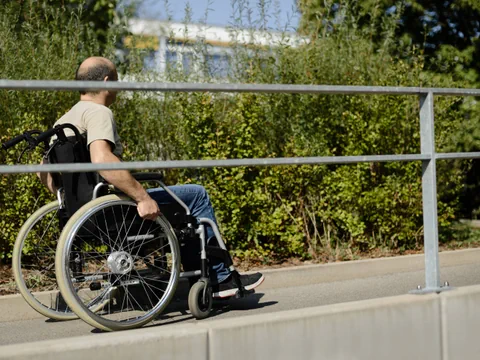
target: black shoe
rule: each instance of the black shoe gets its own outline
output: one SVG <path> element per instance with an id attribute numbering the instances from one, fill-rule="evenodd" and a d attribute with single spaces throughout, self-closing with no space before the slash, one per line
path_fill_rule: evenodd
<path id="1" fill-rule="evenodd" d="M 225 298 L 230 297 L 235 295 L 238 290 L 238 288 L 231 274 L 228 278 L 219 284 L 213 286 L 213 297 L 218 298 Z M 265 277 L 260 273 L 255 273 L 253 274 L 245 275 L 241 275 L 240 278 L 241 282 L 246 290 L 251 290 L 259 286 L 264 281 Z"/>

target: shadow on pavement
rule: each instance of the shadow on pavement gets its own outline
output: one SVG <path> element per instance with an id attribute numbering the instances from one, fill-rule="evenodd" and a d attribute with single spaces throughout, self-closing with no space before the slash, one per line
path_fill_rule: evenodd
<path id="1" fill-rule="evenodd" d="M 145 328 L 155 326 L 161 326 L 185 322 L 194 320 L 188 308 L 188 293 L 189 287 L 187 282 L 181 282 L 171 302 L 161 314 L 152 322 L 142 327 Z M 245 311 L 263 308 L 277 304 L 277 301 L 261 302 L 261 300 L 264 295 L 263 293 L 255 293 L 246 297 L 238 299 L 233 298 L 225 299 L 214 299 L 212 310 L 207 320 L 220 315 L 233 311 Z M 101 333 L 106 332 L 98 329 L 93 329 L 91 333 Z"/>

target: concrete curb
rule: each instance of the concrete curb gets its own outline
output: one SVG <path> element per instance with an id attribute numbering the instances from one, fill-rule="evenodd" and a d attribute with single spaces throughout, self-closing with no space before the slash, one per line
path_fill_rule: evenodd
<path id="1" fill-rule="evenodd" d="M 262 289 L 273 289 L 288 286 L 302 286 L 323 283 L 356 279 L 402 272 L 420 271 L 424 269 L 424 254 L 391 257 L 314 265 L 307 265 L 275 269 L 258 270 L 266 275 L 265 281 L 262 285 Z M 0 296 L 0 322 L 4 322 L 39 319 L 44 317 L 29 306 L 23 299 L 20 294 L 14 295 Z M 455 265 L 477 263 L 480 258 L 480 249 L 467 249 L 440 253 L 440 263 L 442 267 L 455 266 Z"/>
<path id="2" fill-rule="evenodd" d="M 51 360 L 62 359 L 76 360 L 108 358 L 115 359 L 143 359 L 147 358 L 158 359 L 193 359 L 206 360 L 208 352 L 207 345 L 208 330 L 192 325 L 186 324 L 181 327 L 168 327 L 146 328 L 138 330 L 70 338 L 61 341 L 51 340 L 24 344 L 4 346 L 0 347 L 0 359 L 24 360 L 39 359 Z"/>
<path id="3" fill-rule="evenodd" d="M 440 338 L 439 300 L 437 295 L 429 295 L 421 297 L 410 295 L 401 296 L 296 310 L 253 317 L 235 318 L 230 321 L 212 322 L 209 326 L 209 339 L 210 359 L 240 359 L 235 349 L 242 349 L 242 358 L 251 359 L 385 359 L 393 360 L 414 359 L 440 359 Z"/>
<path id="4" fill-rule="evenodd" d="M 480 343 L 477 336 L 480 332 L 480 313 L 478 310 L 480 302 L 480 286 L 472 286 L 459 288 L 454 291 L 445 292 L 441 297 L 442 325 L 442 342 L 444 355 L 443 360 L 467 359 L 478 359 L 480 352 Z"/>

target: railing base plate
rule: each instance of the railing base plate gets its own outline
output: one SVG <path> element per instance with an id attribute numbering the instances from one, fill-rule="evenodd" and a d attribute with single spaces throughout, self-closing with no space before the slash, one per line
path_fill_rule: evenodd
<path id="1" fill-rule="evenodd" d="M 455 289 L 455 288 L 448 285 L 444 286 L 443 286 L 432 288 L 421 288 L 420 285 L 417 289 L 409 291 L 408 293 L 410 294 L 419 295 L 423 295 L 433 293 L 437 293 L 437 294 L 442 292 L 451 290 Z"/>

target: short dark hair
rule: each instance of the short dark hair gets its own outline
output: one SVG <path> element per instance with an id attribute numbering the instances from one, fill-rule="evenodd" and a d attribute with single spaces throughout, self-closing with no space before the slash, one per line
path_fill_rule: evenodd
<path id="1" fill-rule="evenodd" d="M 81 65 L 77 68 L 75 76 L 75 80 L 82 81 L 103 81 L 107 75 L 111 80 L 117 80 L 117 75 L 114 67 L 106 63 L 102 62 L 91 66 L 84 70 L 83 68 L 81 71 Z M 98 93 L 98 91 L 88 91 L 93 94 Z M 86 91 L 79 91 L 83 95 L 87 93 Z"/>

